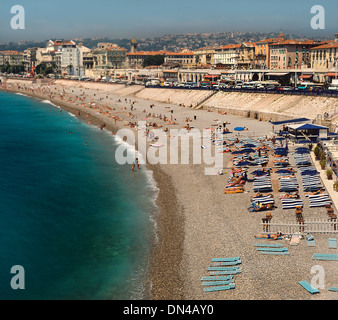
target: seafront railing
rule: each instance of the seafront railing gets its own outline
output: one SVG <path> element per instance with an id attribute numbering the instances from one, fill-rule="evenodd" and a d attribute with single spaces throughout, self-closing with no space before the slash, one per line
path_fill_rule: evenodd
<path id="1" fill-rule="evenodd" d="M 310 220 L 303 223 L 283 222 L 276 222 L 273 223 L 269 222 L 261 222 L 261 229 L 264 234 L 270 234 L 268 233 L 274 234 L 280 232 L 283 234 L 300 234 L 304 235 L 310 233 L 310 234 L 314 233 L 320 233 L 324 234 L 331 233 L 338 234 L 338 221 L 333 221 L 321 220 Z"/>

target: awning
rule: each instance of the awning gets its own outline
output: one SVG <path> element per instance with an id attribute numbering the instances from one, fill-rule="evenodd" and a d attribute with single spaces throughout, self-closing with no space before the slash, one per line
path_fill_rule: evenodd
<path id="1" fill-rule="evenodd" d="M 311 74 L 301 74 L 303 75 L 299 76 L 299 78 L 306 79 L 312 78 L 314 76 Z"/>
<path id="2" fill-rule="evenodd" d="M 327 127 L 315 125 L 307 123 L 305 124 L 289 125 L 288 127 L 293 129 L 296 130 L 309 130 L 318 129 L 316 130 L 324 129 L 328 130 L 329 128 Z"/>
<path id="3" fill-rule="evenodd" d="M 266 73 L 265 75 L 272 76 L 284 76 L 289 74 L 289 72 L 285 73 L 280 73 L 268 72 L 270 73 Z"/>
<path id="4" fill-rule="evenodd" d="M 331 77 L 338 77 L 338 73 L 328 73 L 324 76 Z"/>
<path id="5" fill-rule="evenodd" d="M 204 78 L 216 78 L 220 76 L 221 75 L 208 75 L 204 76 Z"/>
<path id="6" fill-rule="evenodd" d="M 279 125 L 291 123 L 300 122 L 305 122 L 310 120 L 307 118 L 299 118 L 297 119 L 292 119 L 281 121 L 271 122 L 271 124 L 275 125 Z"/>

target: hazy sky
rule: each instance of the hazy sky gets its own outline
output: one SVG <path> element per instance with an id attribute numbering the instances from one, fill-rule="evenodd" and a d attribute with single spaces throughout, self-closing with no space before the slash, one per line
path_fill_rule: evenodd
<path id="1" fill-rule="evenodd" d="M 168 34 L 177 34 L 199 32 L 218 32 L 239 31 L 278 32 L 282 29 L 286 33 L 290 32 L 308 35 L 328 36 L 332 39 L 334 34 L 338 32 L 338 0 L 116 0 L 0 0 L 0 42 L 4 42 L 24 40 L 45 40 L 49 38 L 65 38 L 88 37 L 130 38 L 134 36 L 137 38 L 157 36 Z M 25 9 L 25 30 L 11 30 L 10 21 L 13 16 L 10 12 L 12 5 L 22 5 Z M 313 30 L 309 24 L 313 16 L 310 11 L 313 5 L 322 5 L 325 9 L 325 30 Z"/>

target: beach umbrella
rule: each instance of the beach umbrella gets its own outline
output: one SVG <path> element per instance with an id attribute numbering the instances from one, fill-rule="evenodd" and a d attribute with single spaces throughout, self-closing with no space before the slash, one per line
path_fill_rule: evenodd
<path id="1" fill-rule="evenodd" d="M 257 145 L 250 143 L 246 143 L 248 144 L 244 144 L 243 147 L 248 148 L 253 148 L 257 147 Z"/>
<path id="2" fill-rule="evenodd" d="M 287 174 L 293 174 L 293 171 L 285 169 L 280 169 L 276 171 L 277 175 L 278 173 L 282 174 L 284 173 Z"/>
<path id="3" fill-rule="evenodd" d="M 267 175 L 267 172 L 266 172 L 262 170 L 256 170 L 251 173 L 251 174 L 256 176 L 260 176 Z"/>
<path id="4" fill-rule="evenodd" d="M 247 161 L 242 161 L 238 163 L 237 162 L 236 166 L 248 166 L 252 164 L 251 162 Z"/>
<path id="5" fill-rule="evenodd" d="M 241 152 L 244 153 L 250 153 L 255 152 L 255 150 L 251 148 L 244 148 L 246 149 L 242 149 Z"/>
<path id="6" fill-rule="evenodd" d="M 235 127 L 234 130 L 237 131 L 243 131 L 246 129 L 243 127 Z"/>
<path id="7" fill-rule="evenodd" d="M 309 149 L 305 150 L 299 150 L 295 151 L 295 153 L 300 154 L 309 154 L 310 153 Z"/>
<path id="8" fill-rule="evenodd" d="M 234 151 L 232 152 L 230 153 L 232 154 L 242 154 L 242 151 Z"/>
<path id="9" fill-rule="evenodd" d="M 275 140 L 284 140 L 286 138 L 282 137 L 279 137 L 275 138 Z"/>
<path id="10" fill-rule="evenodd" d="M 314 143 L 310 140 L 298 140 L 297 143 L 302 144 L 306 144 L 309 143 L 307 144 Z"/>

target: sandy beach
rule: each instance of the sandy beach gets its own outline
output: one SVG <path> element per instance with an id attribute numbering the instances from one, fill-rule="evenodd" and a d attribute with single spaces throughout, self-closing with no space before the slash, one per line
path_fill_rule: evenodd
<path id="1" fill-rule="evenodd" d="M 151 266 L 151 288 L 150 299 L 159 300 L 282 300 L 337 299 L 336 293 L 327 290 L 330 286 L 338 287 L 338 275 L 335 267 L 336 261 L 315 261 L 311 259 L 313 253 L 336 253 L 337 249 L 328 249 L 327 242 L 332 235 L 322 234 L 316 236 L 316 248 L 308 247 L 305 240 L 301 240 L 298 246 L 291 246 L 290 241 L 283 239 L 282 243 L 288 248 L 290 255 L 286 256 L 259 255 L 254 247 L 255 240 L 253 235 L 259 233 L 264 212 L 253 213 L 247 210 L 254 194 L 252 183 L 246 183 L 244 194 L 224 194 L 224 187 L 228 179 L 232 164 L 232 155 L 226 152 L 223 159 L 223 175 L 205 175 L 205 164 L 146 164 L 151 171 L 159 189 L 157 200 L 159 211 L 156 218 L 158 242 L 154 245 Z M 217 121 L 228 122 L 227 127 L 231 131 L 238 126 L 247 127 L 247 131 L 240 133 L 240 137 L 251 136 L 256 137 L 273 136 L 271 123 L 209 110 L 195 109 L 175 103 L 146 100 L 135 96 L 136 91 L 116 85 L 99 85 L 84 88 L 81 83 L 69 82 L 57 82 L 47 85 L 20 82 L 8 81 L 4 90 L 18 92 L 44 100 L 48 100 L 64 110 L 72 113 L 90 125 L 100 126 L 106 130 L 114 132 L 121 128 L 130 128 L 127 123 L 140 121 L 155 122 L 164 129 L 181 129 L 188 124 L 200 130 L 212 127 Z M 233 257 L 241 256 L 241 273 L 235 276 L 236 289 L 232 290 L 205 293 L 201 285 L 201 276 L 208 276 L 207 270 L 212 258 Z M 300 286 L 297 281 L 305 280 L 310 282 L 314 275 L 310 270 L 318 264 L 325 269 L 325 287 L 318 295 L 311 295 Z M 277 208 L 272 211 L 273 221 L 296 221 L 294 210 L 283 210 L 278 195 L 278 182 L 276 173 L 271 175 Z M 299 194 L 304 201 L 304 218 L 327 219 L 325 208 L 310 208 L 302 190 Z M 296 163 L 290 154 L 290 164 L 294 167 Z M 300 172 L 296 172 L 298 180 L 301 184 Z M 290 145 L 290 152 L 296 146 Z M 273 163 L 271 154 L 269 164 Z"/>

